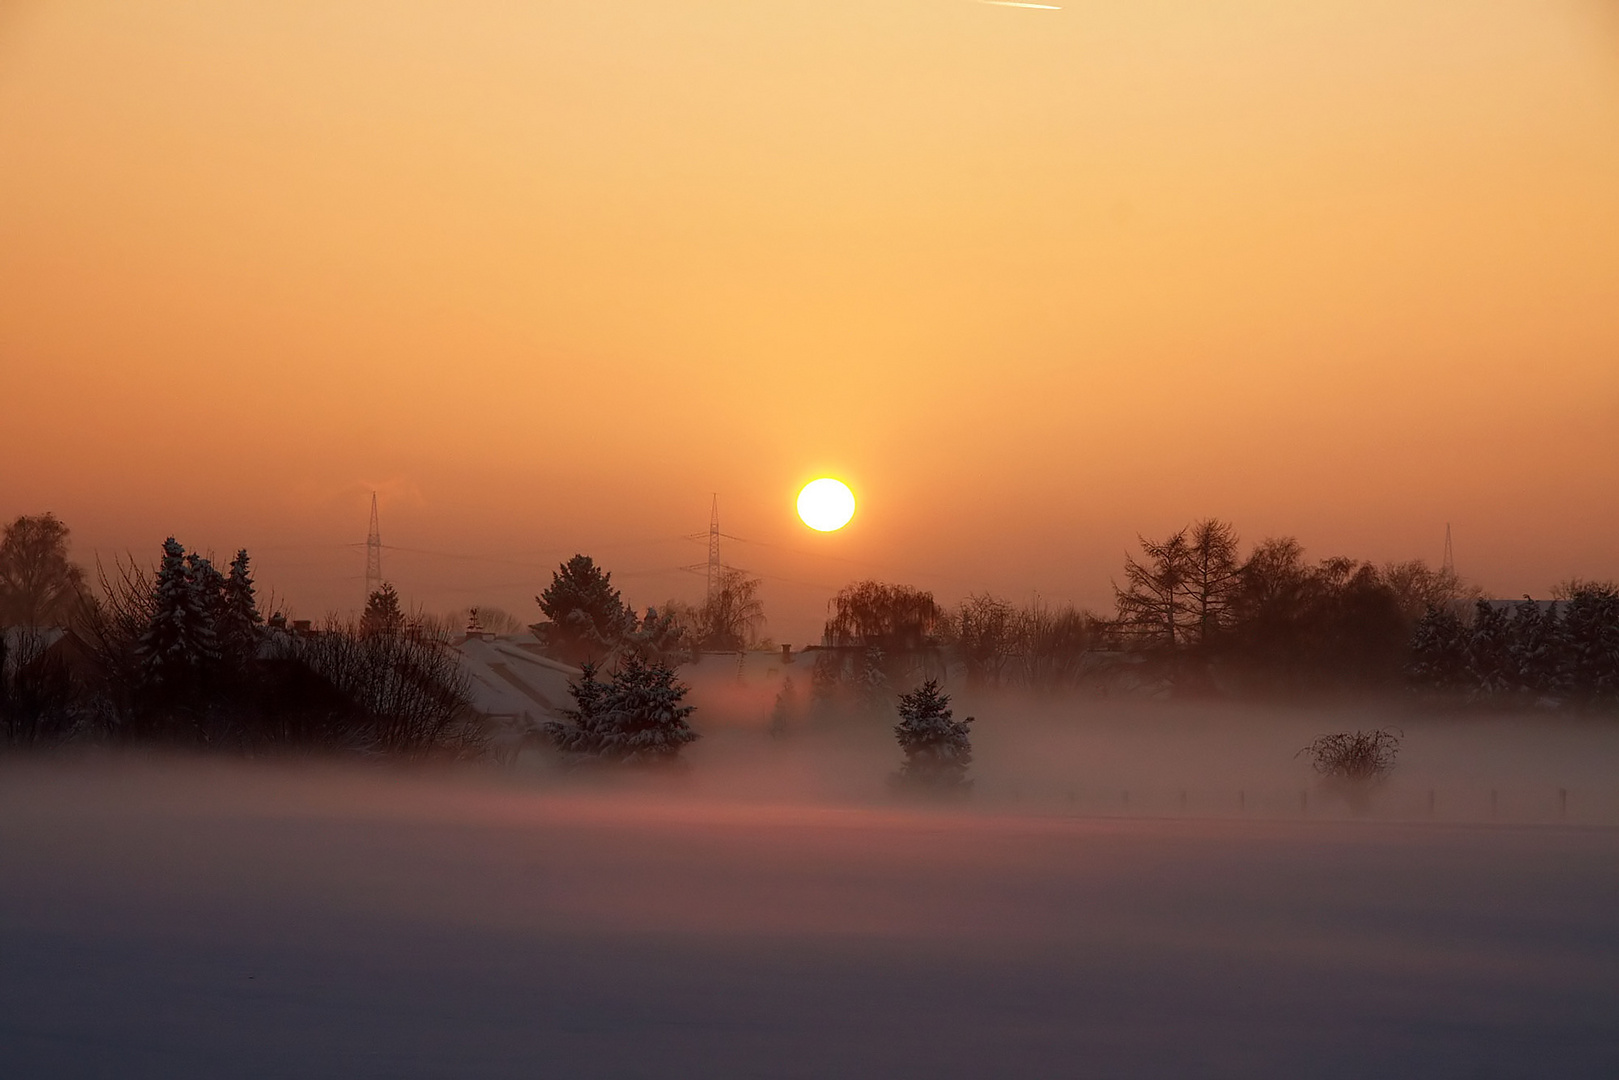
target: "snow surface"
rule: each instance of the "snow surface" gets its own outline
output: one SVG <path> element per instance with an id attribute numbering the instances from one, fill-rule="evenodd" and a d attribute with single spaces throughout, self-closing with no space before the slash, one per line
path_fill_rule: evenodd
<path id="1" fill-rule="evenodd" d="M 102 759 L 0 762 L 0 1077 L 219 1077 L 1612 1077 L 1619 1069 L 1619 830 L 1609 827 L 1436 822 L 1115 818 L 1020 813 L 1003 806 L 940 810 L 871 801 L 710 795 L 699 781 L 725 760 L 725 740 L 686 777 L 638 778 L 605 788 L 528 773 L 391 774 L 375 769 Z"/>

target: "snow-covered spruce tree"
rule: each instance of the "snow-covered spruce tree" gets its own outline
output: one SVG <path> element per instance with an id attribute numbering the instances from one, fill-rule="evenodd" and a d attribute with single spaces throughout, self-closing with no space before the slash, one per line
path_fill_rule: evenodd
<path id="1" fill-rule="evenodd" d="M 587 661 L 581 665 L 580 678 L 569 682 L 568 691 L 575 703 L 574 708 L 564 711 L 565 721 L 547 721 L 541 728 L 557 749 L 568 755 L 595 756 L 604 740 L 602 702 L 608 685 L 596 679 L 597 666 Z"/>
<path id="2" fill-rule="evenodd" d="M 695 708 L 681 703 L 688 688 L 675 677 L 674 670 L 658 662 L 649 662 L 633 652 L 626 656 L 606 683 L 596 680 L 594 665 L 584 663 L 580 679 L 568 686 L 576 708 L 566 711 L 567 723 L 553 721 L 545 724 L 545 732 L 559 750 L 573 759 L 625 764 L 649 764 L 675 761 L 683 747 L 699 737 L 686 722 Z"/>
<path id="3" fill-rule="evenodd" d="M 553 655 L 568 662 L 598 661 L 624 641 L 637 622 L 634 612 L 624 603 L 618 590 L 611 586 L 611 574 L 599 569 L 589 556 L 578 553 L 554 572 L 552 582 L 536 600 L 549 621 L 533 626 L 535 633 Z"/>
<path id="4" fill-rule="evenodd" d="M 222 659 L 220 628 L 226 605 L 225 592 L 226 580 L 208 559 L 193 552 L 186 556 L 186 571 L 192 597 L 192 609 L 195 614 L 193 626 L 193 647 L 198 666 L 205 674 L 212 675 Z"/>
<path id="5" fill-rule="evenodd" d="M 1587 583 L 1572 591 L 1564 613 L 1564 667 L 1568 682 L 1574 694 L 1591 704 L 1619 706 L 1619 589 L 1610 584 Z"/>
<path id="6" fill-rule="evenodd" d="M 1505 612 L 1480 599 L 1476 602 L 1474 619 L 1466 639 L 1467 667 L 1472 692 L 1484 698 L 1497 697 L 1515 689 L 1514 666 L 1511 655 L 1511 629 Z"/>
<path id="7" fill-rule="evenodd" d="M 893 730 L 906 759 L 897 777 L 900 782 L 945 791 L 965 791 L 972 785 L 965 775 L 972 758 L 969 727 L 975 720 L 969 717 L 959 721 L 953 719 L 949 695 L 939 692 L 937 680 L 928 680 L 920 688 L 901 696 L 898 706 L 900 721 Z"/>
<path id="8" fill-rule="evenodd" d="M 686 627 L 682 625 L 676 613 L 667 608 L 661 613 L 655 608 L 648 607 L 644 616 L 625 637 L 626 648 L 649 661 L 674 665 L 690 662 L 695 659 L 695 651 Z"/>
<path id="9" fill-rule="evenodd" d="M 218 630 L 221 648 L 227 660 L 233 667 L 242 668 L 257 654 L 262 617 L 256 606 L 255 587 L 251 576 L 250 559 L 246 549 L 240 549 L 232 560 L 223 588 L 223 603 Z"/>
<path id="10" fill-rule="evenodd" d="M 1534 600 L 1526 596 L 1516 607 L 1510 624 L 1511 636 L 1509 652 L 1515 678 L 1520 690 L 1531 697 L 1557 699 L 1566 694 L 1562 674 L 1563 630 L 1557 604 L 1554 602 L 1544 609 Z"/>
<path id="11" fill-rule="evenodd" d="M 1413 629 L 1409 673 L 1414 684 L 1423 690 L 1450 691 L 1459 689 L 1464 685 L 1467 665 L 1466 642 L 1466 629 L 1452 611 L 1430 607 Z"/>
<path id="12" fill-rule="evenodd" d="M 163 555 L 153 585 L 150 620 L 138 643 L 143 683 L 162 697 L 171 698 L 185 694 L 194 686 L 198 661 L 196 643 L 197 629 L 202 617 L 187 568 L 184 548 L 171 536 L 163 543 Z"/>

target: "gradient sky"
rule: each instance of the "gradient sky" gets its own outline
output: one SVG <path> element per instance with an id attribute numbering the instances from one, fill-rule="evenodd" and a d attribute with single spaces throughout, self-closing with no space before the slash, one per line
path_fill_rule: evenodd
<path id="1" fill-rule="evenodd" d="M 369 491 L 380 497 L 390 579 L 434 611 L 482 601 L 537 619 L 531 597 L 575 549 L 598 555 L 637 604 L 700 594 L 702 580 L 672 568 L 700 561 L 711 493 L 719 492 L 729 560 L 762 574 L 775 636 L 808 641 L 831 591 L 857 576 L 910 582 L 952 601 L 973 588 L 1106 607 L 1126 548 L 1205 515 L 1229 518 L 1247 540 L 1292 533 L 1315 555 L 1438 559 L 1449 521 L 1461 570 L 1496 595 L 1540 594 L 1566 576 L 1619 576 L 1619 7 L 1609 0 L 1087 1 L 1044 12 L 953 0 L 619 0 L 613 3 L 11 3 L 0 23 L 0 516 L 54 510 L 73 527 L 80 559 L 132 550 L 149 559 L 169 532 L 200 550 L 253 549 L 262 580 L 303 616 L 358 603 Z M 843 534 L 813 535 L 792 514 L 798 485 L 826 472 L 848 480 L 862 507 Z"/>

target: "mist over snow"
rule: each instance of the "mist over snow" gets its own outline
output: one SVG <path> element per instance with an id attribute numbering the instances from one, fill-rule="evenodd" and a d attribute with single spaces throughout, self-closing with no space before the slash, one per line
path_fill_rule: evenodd
<path id="1" fill-rule="evenodd" d="M 895 796 L 885 779 L 900 763 L 887 718 L 872 716 L 770 734 L 766 689 L 704 687 L 692 695 L 711 715 L 683 770 L 623 775 L 561 770 L 539 755 L 506 767 L 418 767 L 97 753 L 0 761 L 0 1074 L 11 1076 L 372 1076 L 857 1077 L 1610 1075 L 1616 1062 L 1619 860 L 1612 726 L 1534 718 L 1406 720 L 1399 768 L 1364 815 L 1332 803 L 1294 752 L 1321 730 L 1397 719 L 1373 709 L 1266 709 L 960 695 L 958 716 L 976 714 L 972 798 L 943 805 Z M 1562 818 L 1550 794 L 1573 793 Z"/>

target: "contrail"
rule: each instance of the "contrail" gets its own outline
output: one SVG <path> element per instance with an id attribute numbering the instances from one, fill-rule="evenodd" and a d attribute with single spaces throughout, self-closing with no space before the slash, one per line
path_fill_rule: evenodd
<path id="1" fill-rule="evenodd" d="M 978 0 L 978 2 L 995 6 L 1009 6 L 1013 7 L 1052 10 L 1061 10 L 1060 6 L 1056 5 L 1021 2 L 1017 0 Z"/>

